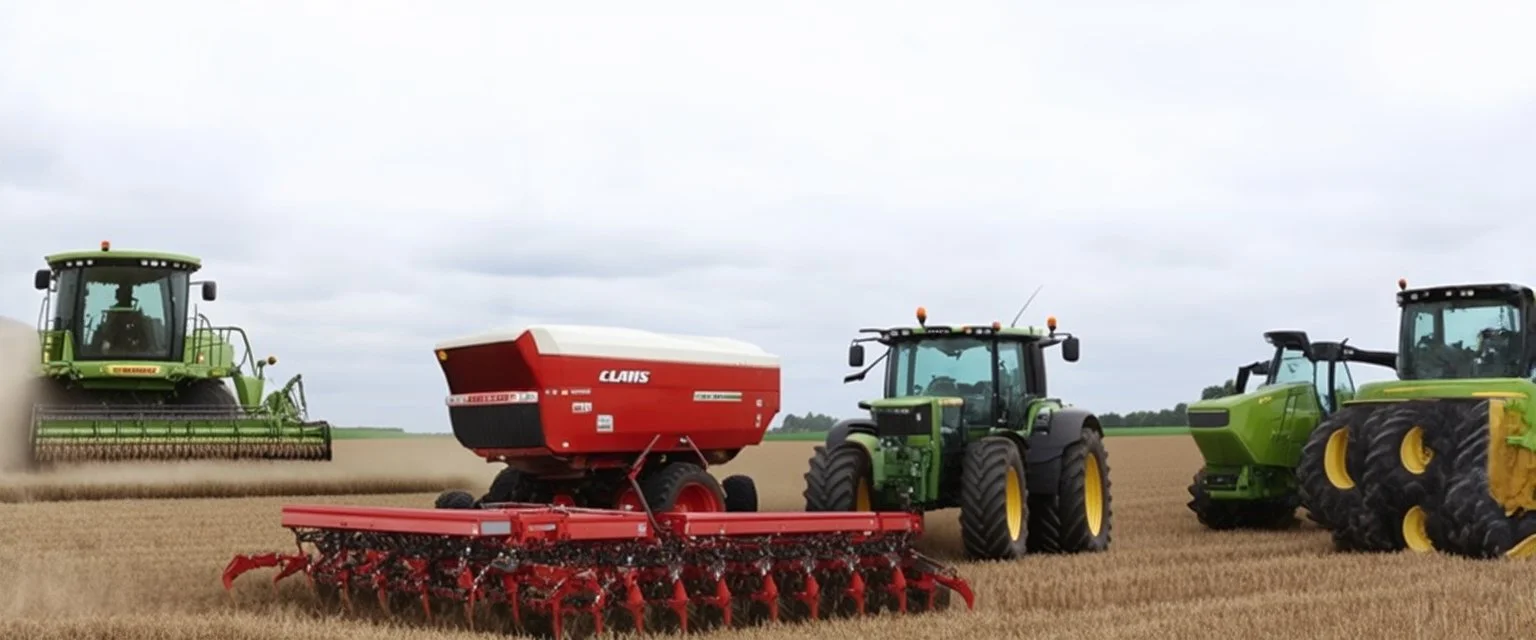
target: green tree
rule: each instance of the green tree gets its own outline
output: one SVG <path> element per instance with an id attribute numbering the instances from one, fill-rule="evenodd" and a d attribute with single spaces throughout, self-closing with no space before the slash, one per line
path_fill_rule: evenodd
<path id="1" fill-rule="evenodd" d="M 811 432 L 827 432 L 838 420 L 830 415 L 809 412 L 804 415 L 786 414 L 778 431 L 788 433 Z"/>

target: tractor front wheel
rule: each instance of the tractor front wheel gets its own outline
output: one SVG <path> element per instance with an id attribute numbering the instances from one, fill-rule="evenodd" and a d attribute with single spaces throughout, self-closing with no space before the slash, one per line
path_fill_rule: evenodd
<path id="1" fill-rule="evenodd" d="M 1010 439 L 1002 437 L 986 437 L 971 444 L 966 448 L 962 471 L 960 527 L 966 555 L 975 559 L 991 560 L 1014 559 L 1027 553 L 1028 521 L 1027 490 L 1025 468 L 1019 447 Z"/>
<path id="2" fill-rule="evenodd" d="M 829 452 L 825 447 L 817 447 L 811 461 L 810 470 L 805 476 L 807 485 L 803 494 L 806 501 L 805 510 L 809 512 L 848 511 L 874 511 L 872 475 L 869 458 L 864 449 L 857 444 L 845 443 L 834 448 Z"/>

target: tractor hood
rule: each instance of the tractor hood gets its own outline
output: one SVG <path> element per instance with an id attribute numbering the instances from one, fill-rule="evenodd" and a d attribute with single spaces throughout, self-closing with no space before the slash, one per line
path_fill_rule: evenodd
<path id="1" fill-rule="evenodd" d="M 1273 429 L 1277 429 L 1284 418 L 1289 396 L 1297 394 L 1301 397 L 1314 397 L 1311 404 L 1316 405 L 1315 392 L 1309 382 L 1295 382 L 1262 387 L 1248 393 L 1192 403 L 1187 408 L 1187 420 L 1191 434 L 1209 465 L 1278 464 L 1268 459 L 1272 450 L 1268 438 Z"/>
<path id="2" fill-rule="evenodd" d="M 1352 400 L 1343 404 L 1391 401 L 1426 398 L 1453 398 L 1488 397 L 1529 398 L 1536 388 L 1530 380 L 1515 378 L 1472 378 L 1468 379 L 1429 380 L 1389 380 L 1367 383 L 1360 386 Z"/>

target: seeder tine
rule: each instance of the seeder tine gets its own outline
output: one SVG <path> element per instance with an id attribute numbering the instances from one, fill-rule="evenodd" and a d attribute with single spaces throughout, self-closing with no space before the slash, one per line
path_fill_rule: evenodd
<path id="1" fill-rule="evenodd" d="M 960 594 L 962 598 L 966 603 L 968 610 L 974 610 L 974 595 L 967 582 L 959 577 L 940 574 L 936 574 L 934 579 L 945 587 Z"/>
<path id="2" fill-rule="evenodd" d="M 279 562 L 279 553 L 268 553 L 257 555 L 249 555 L 243 554 L 237 555 L 228 563 L 222 575 L 222 582 L 226 591 L 231 591 L 233 582 L 241 575 L 251 570 L 262 568 L 277 566 Z"/>

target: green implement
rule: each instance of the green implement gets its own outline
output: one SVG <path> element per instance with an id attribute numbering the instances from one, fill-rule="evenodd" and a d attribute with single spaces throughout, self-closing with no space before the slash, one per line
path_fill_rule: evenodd
<path id="1" fill-rule="evenodd" d="M 214 301 L 218 289 L 213 281 L 192 282 L 191 276 L 202 267 L 198 258 L 162 252 L 114 251 L 103 241 L 100 251 L 79 251 L 46 256 L 47 268 L 36 272 L 35 288 L 47 292 L 40 312 L 38 373 L 32 392 L 30 466 L 61 462 L 211 459 L 331 460 L 331 427 L 324 421 L 308 421 L 302 377 L 295 375 L 285 386 L 263 397 L 266 368 L 276 364 L 276 357 L 255 358 L 243 328 L 213 325 L 189 302 L 193 283 L 199 285 L 202 301 Z"/>

